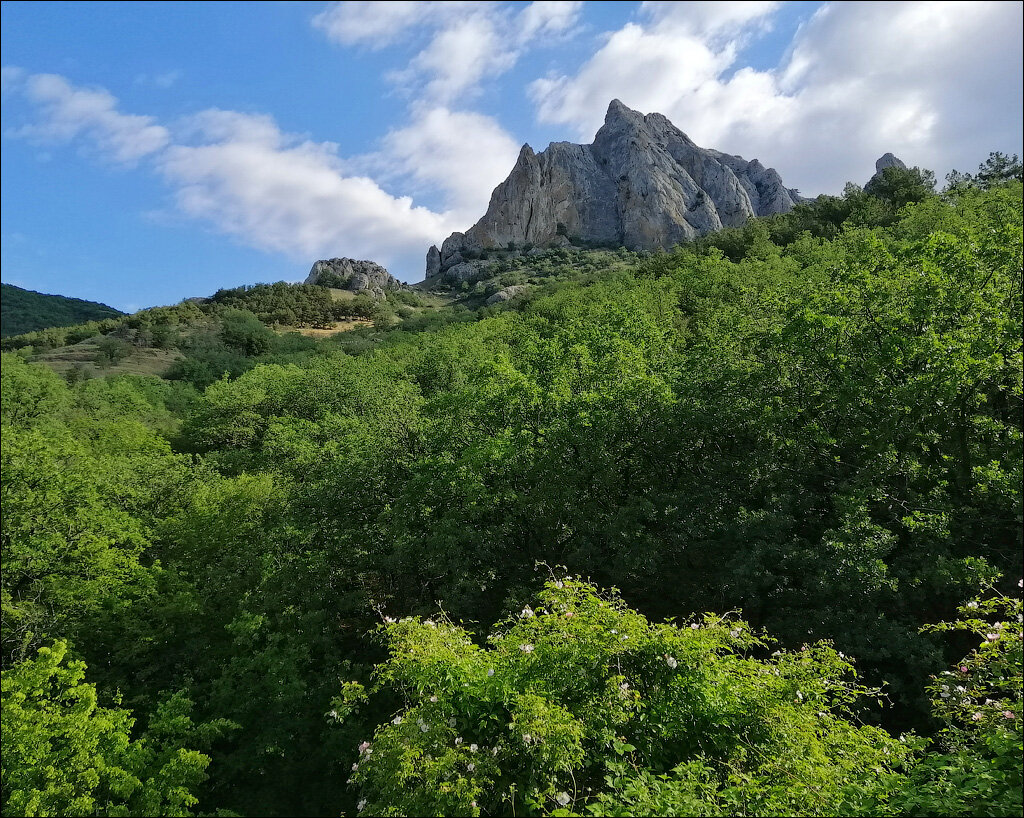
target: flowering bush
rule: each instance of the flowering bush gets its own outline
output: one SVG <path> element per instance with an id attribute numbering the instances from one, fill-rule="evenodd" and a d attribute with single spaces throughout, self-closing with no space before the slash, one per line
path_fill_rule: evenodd
<path id="1" fill-rule="evenodd" d="M 877 813 L 902 783 L 901 766 L 911 758 L 912 748 L 877 729 L 851 723 L 849 708 L 870 691 L 857 685 L 851 662 L 825 643 L 768 655 L 768 645 L 737 618 L 708 615 L 694 622 L 653 624 L 617 599 L 579 580 L 550 581 L 532 606 L 501 624 L 483 647 L 452 621 L 407 618 L 381 625 L 391 657 L 377 669 L 379 683 L 399 693 L 406 705 L 359 747 L 350 782 L 360 788 L 359 811 L 376 815 L 571 815 L 575 814 L 844 815 Z"/>
<path id="2" fill-rule="evenodd" d="M 978 636 L 979 645 L 953 669 L 937 676 L 929 687 L 934 715 L 945 724 L 937 739 L 937 750 L 925 755 L 912 774 L 900 802 L 906 815 L 973 816 L 1021 815 L 1024 808 L 1022 793 L 1022 690 L 1022 601 L 994 592 L 986 598 L 975 598 L 960 608 L 960 620 L 927 627 L 934 631 L 968 631 Z"/>

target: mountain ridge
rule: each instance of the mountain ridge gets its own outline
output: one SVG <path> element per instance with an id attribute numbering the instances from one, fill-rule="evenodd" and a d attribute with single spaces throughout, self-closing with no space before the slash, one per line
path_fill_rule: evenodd
<path id="1" fill-rule="evenodd" d="M 788 212 L 802 198 L 795 189 L 786 188 L 777 172 L 757 161 L 700 147 L 660 113 L 641 114 L 616 99 L 609 104 L 605 121 L 590 145 L 555 141 L 538 154 L 525 143 L 509 176 L 493 190 L 486 213 L 466 233 L 456 232 L 427 251 L 426 280 L 446 277 L 463 280 L 469 272 L 457 268 L 483 251 L 514 246 L 556 247 L 571 244 L 621 246 L 634 250 L 663 249 L 725 227 L 740 226 L 752 217 Z"/>

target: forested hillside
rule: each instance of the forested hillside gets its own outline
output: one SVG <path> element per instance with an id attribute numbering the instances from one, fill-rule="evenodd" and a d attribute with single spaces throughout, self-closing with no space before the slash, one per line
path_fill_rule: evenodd
<path id="1" fill-rule="evenodd" d="M 8 284 L 0 284 L 0 335 L 5 336 L 17 335 L 51 327 L 69 326 L 124 315 L 120 311 L 104 304 L 56 295 L 48 295 L 24 289 Z"/>
<path id="2" fill-rule="evenodd" d="M 323 340 L 275 332 L 269 326 L 300 319 L 288 290 L 222 291 L 208 304 L 163 308 L 52 338 L 8 339 L 2 365 L 2 505 L 3 811 L 5 815 L 1021 815 L 1022 338 L 1022 189 L 1019 179 L 960 177 L 939 196 L 926 173 L 894 170 L 878 182 L 658 254 L 566 249 L 504 260 L 500 280 L 464 285 L 449 307 L 413 291 L 365 308 L 374 324 Z M 62 377 L 31 357 L 101 331 L 127 344 L 169 345 L 183 356 L 163 377 Z M 310 288 L 301 321 L 334 309 Z M 516 297 L 486 306 L 488 295 L 514 284 Z"/>

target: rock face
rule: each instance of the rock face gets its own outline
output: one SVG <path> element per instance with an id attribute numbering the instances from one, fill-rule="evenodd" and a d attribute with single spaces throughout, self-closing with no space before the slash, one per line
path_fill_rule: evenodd
<path id="1" fill-rule="evenodd" d="M 548 247 L 573 243 L 645 249 L 665 248 L 726 226 L 739 226 L 752 217 L 788 212 L 801 197 L 795 190 L 786 189 L 776 171 L 757 162 L 699 147 L 661 114 L 642 115 L 614 99 L 592 144 L 553 143 L 539 155 L 525 144 L 509 177 L 493 191 L 486 214 L 465 233 L 454 232 L 440 247 L 428 251 L 427 277 L 449 278 L 452 271 L 484 250 L 529 245 Z"/>
<path id="2" fill-rule="evenodd" d="M 877 159 L 875 165 L 875 173 L 867 184 L 869 185 L 874 181 L 881 178 L 885 169 L 890 167 L 894 167 L 903 170 L 907 169 L 906 164 L 889 151 Z"/>
<path id="3" fill-rule="evenodd" d="M 320 284 L 358 292 L 365 292 L 378 298 L 384 298 L 385 291 L 401 289 L 402 285 L 382 266 L 372 261 L 346 258 L 335 258 L 326 260 L 319 260 L 314 263 L 304 283 L 309 284 Z"/>
<path id="4" fill-rule="evenodd" d="M 530 291 L 531 287 L 528 285 L 513 285 L 502 289 L 488 297 L 484 303 L 488 306 L 504 302 L 512 299 L 519 295 Z"/>

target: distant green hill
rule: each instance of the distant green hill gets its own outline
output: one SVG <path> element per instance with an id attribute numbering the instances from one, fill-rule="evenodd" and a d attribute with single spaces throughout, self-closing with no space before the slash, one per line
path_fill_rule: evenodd
<path id="1" fill-rule="evenodd" d="M 0 307 L 0 336 L 10 336 L 52 327 L 61 327 L 121 316 L 122 312 L 104 304 L 56 295 L 48 295 L 6 284 L 0 284 Z"/>

